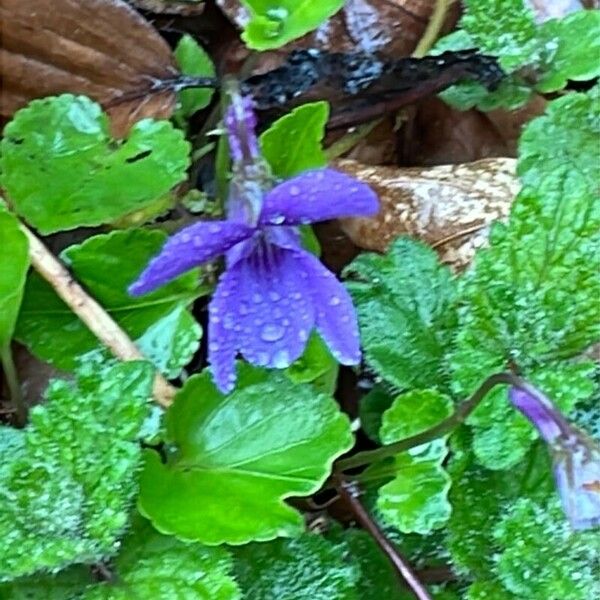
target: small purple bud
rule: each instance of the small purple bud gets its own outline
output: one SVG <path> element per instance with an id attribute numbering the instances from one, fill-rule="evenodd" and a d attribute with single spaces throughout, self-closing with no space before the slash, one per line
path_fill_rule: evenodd
<path id="1" fill-rule="evenodd" d="M 254 102 L 249 96 L 241 96 L 238 92 L 234 91 L 230 93 L 231 103 L 225 114 L 224 121 L 226 127 L 232 160 L 239 163 L 244 162 L 251 162 L 259 157 L 259 146 L 255 131 L 257 124 L 257 119 L 254 110 Z"/>
<path id="2" fill-rule="evenodd" d="M 547 397 L 531 386 L 523 386 L 522 388 L 512 387 L 509 391 L 509 398 L 514 407 L 523 413 L 536 428 L 547 444 L 553 460 L 555 480 L 564 511 L 573 529 L 588 529 L 600 525 L 600 445 L 568 422 Z"/>

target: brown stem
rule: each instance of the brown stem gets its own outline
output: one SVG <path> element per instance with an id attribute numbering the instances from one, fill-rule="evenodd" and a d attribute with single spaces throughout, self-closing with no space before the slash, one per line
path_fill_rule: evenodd
<path id="1" fill-rule="evenodd" d="M 446 434 L 465 421 L 468 416 L 484 398 L 491 389 L 500 384 L 506 384 L 521 387 L 528 385 L 509 371 L 492 375 L 486 379 L 470 398 L 461 404 L 451 416 L 432 427 L 420 433 L 374 450 L 360 452 L 355 455 L 337 462 L 336 468 L 338 472 L 357 467 L 367 465 L 429 442 Z"/>
<path id="2" fill-rule="evenodd" d="M 338 490 L 341 496 L 351 508 L 358 523 L 370 534 L 381 549 L 386 555 L 394 568 L 409 587 L 418 600 L 432 600 L 431 596 L 423 585 L 419 580 L 408 562 L 391 542 L 387 538 L 384 533 L 370 516 L 359 500 L 359 491 L 358 487 L 355 483 L 346 481 L 340 479 L 338 485 Z"/>
<path id="3" fill-rule="evenodd" d="M 110 316 L 73 278 L 65 267 L 24 224 L 20 226 L 28 238 L 31 262 L 36 271 L 49 283 L 57 294 L 81 320 L 98 339 L 105 346 L 111 351 L 114 356 L 124 361 L 135 360 L 147 360 L 126 333 Z M 155 376 L 153 391 L 154 397 L 157 403 L 164 407 L 169 407 L 177 390 L 158 372 Z"/>

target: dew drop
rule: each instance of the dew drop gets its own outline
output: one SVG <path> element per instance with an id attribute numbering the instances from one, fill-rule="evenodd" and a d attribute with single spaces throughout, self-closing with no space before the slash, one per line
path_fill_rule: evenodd
<path id="1" fill-rule="evenodd" d="M 184 243 L 189 243 L 191 239 L 191 236 L 187 233 L 185 233 L 181 235 L 181 241 Z"/>
<path id="2" fill-rule="evenodd" d="M 209 227 L 209 232 L 215 234 L 220 232 L 221 230 L 222 229 L 220 225 L 216 224 L 211 224 Z"/>
<path id="3" fill-rule="evenodd" d="M 274 225 L 278 225 L 282 224 L 285 220 L 285 217 L 282 215 L 275 215 L 269 219 L 269 222 Z"/>
<path id="4" fill-rule="evenodd" d="M 343 315 L 341 318 L 341 322 L 346 323 L 347 323 L 351 320 L 350 319 L 349 315 Z"/>
<path id="5" fill-rule="evenodd" d="M 280 300 L 281 299 L 281 295 L 278 292 L 274 291 L 270 291 L 269 294 L 269 298 L 274 302 L 276 302 Z"/>
<path id="6" fill-rule="evenodd" d="M 254 303 L 258 304 L 262 302 L 263 300 L 263 296 L 259 293 L 257 292 L 252 295 L 252 299 Z"/>
<path id="7" fill-rule="evenodd" d="M 246 303 L 242 302 L 239 306 L 238 311 L 240 315 L 246 315 L 249 313 L 249 309 Z"/>
<path id="8" fill-rule="evenodd" d="M 193 246 L 199 248 L 197 247 L 202 247 L 204 244 L 204 242 L 200 236 L 195 236 L 193 239 Z"/>
<path id="9" fill-rule="evenodd" d="M 296 185 L 292 185 L 289 190 L 289 194 L 292 196 L 298 196 L 301 192 L 300 188 L 297 186 Z"/>
<path id="10" fill-rule="evenodd" d="M 333 295 L 329 301 L 329 305 L 331 306 L 335 306 L 339 305 L 341 301 L 339 297 Z"/>
<path id="11" fill-rule="evenodd" d="M 278 341 L 284 336 L 285 332 L 285 328 L 280 325 L 274 324 L 268 324 L 262 327 L 260 336 L 263 341 L 272 342 Z"/>
<path id="12" fill-rule="evenodd" d="M 290 363 L 290 359 L 288 351 L 283 349 L 277 351 L 274 355 L 272 359 L 272 363 L 273 367 L 278 368 L 286 368 Z"/>
<path id="13" fill-rule="evenodd" d="M 220 349 L 220 345 L 216 342 L 211 342 L 209 345 L 209 351 L 214 352 L 218 351 Z"/>
<path id="14" fill-rule="evenodd" d="M 264 352 L 260 352 L 257 354 L 256 363 L 257 365 L 262 366 L 266 365 L 269 361 L 269 357 L 268 353 Z"/>
<path id="15" fill-rule="evenodd" d="M 298 333 L 298 336 L 301 341 L 307 341 L 308 337 L 308 333 L 307 330 L 303 329 L 300 329 Z"/>

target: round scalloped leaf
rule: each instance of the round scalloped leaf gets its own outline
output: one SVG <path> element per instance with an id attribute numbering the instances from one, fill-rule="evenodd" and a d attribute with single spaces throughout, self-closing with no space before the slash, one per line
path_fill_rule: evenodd
<path id="1" fill-rule="evenodd" d="M 0 148 L 1 183 L 6 190 L 16 211 L 43 234 L 84 226 L 91 226 L 109 222 L 149 206 L 185 178 L 189 160 L 189 146 L 182 134 L 167 121 L 141 120 L 133 126 L 126 140 L 118 141 L 110 137 L 107 117 L 99 105 L 86 97 L 67 94 L 34 101 L 16 113 L 12 121 L 6 126 Z"/>
<path id="2" fill-rule="evenodd" d="M 166 415 L 168 441 L 176 446 L 165 464 L 157 452 L 148 450 L 141 480 L 140 509 L 160 531 L 211 545 L 224 543 L 239 544 L 254 540 L 262 541 L 301 533 L 303 526 L 302 515 L 282 501 L 291 496 L 305 496 L 317 491 L 329 474 L 333 460 L 352 446 L 353 441 L 348 420 L 330 397 L 318 393 L 310 386 L 293 384 L 284 374 L 240 365 L 237 389 L 226 397 L 217 390 L 208 372 L 189 378 Z"/>

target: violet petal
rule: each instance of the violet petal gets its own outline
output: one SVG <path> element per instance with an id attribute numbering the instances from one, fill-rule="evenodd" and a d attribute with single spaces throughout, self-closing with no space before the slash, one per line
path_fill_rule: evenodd
<path id="1" fill-rule="evenodd" d="M 239 266 L 235 266 L 222 273 L 210 303 L 209 310 L 208 338 L 209 342 L 208 349 L 211 368 L 217 386 L 224 394 L 232 391 L 235 385 L 236 377 L 235 359 L 237 352 L 237 345 L 238 327 L 236 323 L 236 297 L 240 290 L 240 271 L 242 270 Z"/>
<path id="2" fill-rule="evenodd" d="M 302 252 L 301 260 L 310 283 L 309 288 L 316 311 L 316 327 L 338 362 L 347 365 L 359 364 L 361 358 L 358 324 L 356 313 L 349 294 L 345 288 L 330 271 L 325 268 L 314 256 L 306 252 Z"/>
<path id="3" fill-rule="evenodd" d="M 250 364 L 274 368 L 285 368 L 302 355 L 315 320 L 315 315 L 311 297 L 307 288 L 312 284 L 299 272 L 298 253 L 269 244 L 262 240 L 251 255 L 239 260 L 226 273 L 228 287 L 221 290 L 221 282 L 217 290 L 215 302 L 216 312 L 211 313 L 209 329 L 209 356 L 218 386 L 222 389 L 230 389 L 229 380 L 233 367 L 228 366 L 233 362 L 230 349 L 230 335 L 234 335 L 236 348 Z M 228 288 L 231 280 L 236 282 L 235 290 Z M 219 322 L 213 324 L 215 316 Z"/>
<path id="4" fill-rule="evenodd" d="M 581 432 L 574 429 L 567 438 L 561 438 L 553 447 L 554 470 L 555 480 L 564 511 L 573 529 L 582 530 L 600 526 L 600 450 L 595 443 Z"/>
<path id="5" fill-rule="evenodd" d="M 129 288 L 129 294 L 136 296 L 150 292 L 189 270 L 223 254 L 234 245 L 249 237 L 254 233 L 254 229 L 244 224 L 227 221 L 202 221 L 185 228 L 169 238 L 158 255 L 152 259 L 146 268 L 137 279 Z"/>
<path id="6" fill-rule="evenodd" d="M 517 387 L 511 387 L 509 390 L 509 398 L 514 407 L 524 414 L 527 418 L 536 428 L 544 440 L 548 443 L 552 443 L 560 436 L 562 431 L 561 427 L 562 417 L 549 400 L 535 390 L 528 391 Z"/>
<path id="7" fill-rule="evenodd" d="M 379 204 L 375 192 L 367 185 L 341 172 L 327 168 L 307 171 L 276 186 L 265 195 L 259 223 L 263 225 L 293 225 L 313 223 L 340 217 L 357 216 L 372 216 L 378 212 Z"/>

